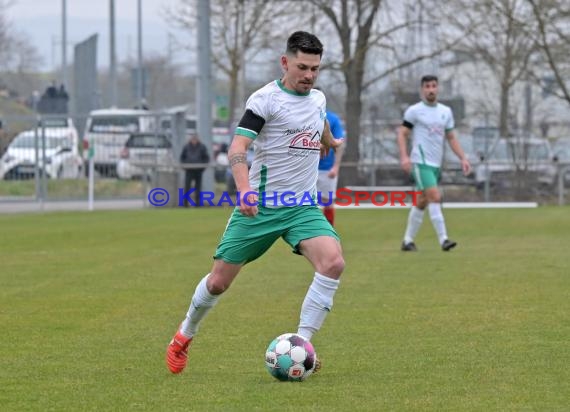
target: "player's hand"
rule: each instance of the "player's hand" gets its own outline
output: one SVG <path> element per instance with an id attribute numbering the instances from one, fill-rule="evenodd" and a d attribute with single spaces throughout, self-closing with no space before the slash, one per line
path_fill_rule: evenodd
<path id="1" fill-rule="evenodd" d="M 330 142 L 326 141 L 321 141 L 320 151 L 321 157 L 322 158 L 327 157 L 330 152 L 331 148 L 332 149 L 334 153 L 344 142 L 344 138 L 340 138 L 342 139 L 334 139 Z"/>
<path id="2" fill-rule="evenodd" d="M 472 169 L 470 163 L 467 158 L 463 158 L 461 161 L 461 162 L 463 173 L 466 177 L 467 176 L 470 174 Z"/>
<path id="3" fill-rule="evenodd" d="M 337 177 L 338 175 L 339 170 L 338 166 L 333 166 L 328 173 L 328 177 L 332 179 L 333 178 Z"/>
<path id="4" fill-rule="evenodd" d="M 402 169 L 407 173 L 409 174 L 411 171 L 411 161 L 409 156 L 404 156 L 406 157 L 402 157 L 400 161 Z"/>
<path id="5" fill-rule="evenodd" d="M 248 189 L 240 193 L 240 201 L 239 210 L 244 216 L 248 216 L 252 217 L 258 214 L 258 194 L 250 188 Z"/>
<path id="6" fill-rule="evenodd" d="M 339 148 L 343 143 L 344 145 L 345 139 L 343 138 L 335 139 L 337 138 L 333 139 L 330 145 L 332 150 L 336 152 L 337 148 Z"/>
<path id="7" fill-rule="evenodd" d="M 340 139 L 335 139 L 331 132 L 329 122 L 325 119 L 323 131 L 321 135 L 320 145 L 321 151 L 321 158 L 322 158 L 328 155 L 331 149 L 334 151 L 344 143 L 344 138 Z"/>

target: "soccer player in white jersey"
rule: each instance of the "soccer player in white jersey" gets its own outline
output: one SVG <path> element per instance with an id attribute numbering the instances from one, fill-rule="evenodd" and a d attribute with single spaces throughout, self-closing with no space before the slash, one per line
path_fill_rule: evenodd
<path id="1" fill-rule="evenodd" d="M 431 75 L 427 75 L 421 78 L 421 89 L 422 101 L 409 107 L 405 112 L 402 126 L 399 129 L 397 138 L 400 152 L 401 166 L 407 173 L 411 173 L 416 185 L 417 190 L 422 191 L 416 206 L 412 206 L 409 214 L 407 226 L 401 247 L 402 251 L 417 251 L 414 239 L 423 221 L 424 210 L 427 206 L 432 223 L 443 251 L 449 251 L 458 244 L 448 238 L 445 222 L 441 208 L 441 196 L 438 186 L 438 181 L 443 158 L 444 143 L 446 139 L 455 155 L 460 159 L 464 175 L 470 174 L 471 166 L 462 149 L 456 136 L 453 114 L 451 109 L 437 101 L 438 91 L 438 77 Z M 408 156 L 407 142 L 412 132 L 413 138 L 411 156 Z"/>
<path id="2" fill-rule="evenodd" d="M 187 314 L 167 348 L 166 362 L 171 373 L 181 373 L 186 366 L 188 349 L 202 320 L 218 301 L 221 294 L 227 290 L 243 266 L 264 254 L 279 237 L 283 238 L 291 247 L 294 253 L 304 256 L 314 267 L 313 279 L 302 303 L 298 333 L 309 340 L 319 330 L 331 308 L 345 264 L 338 235 L 322 214 L 315 201 L 321 145 L 327 149 L 339 147 L 342 143 L 332 137 L 325 119 L 326 101 L 324 94 L 312 88 L 319 74 L 323 45 L 315 35 L 300 31 L 292 34 L 287 41 L 287 49 L 280 62 L 284 73 L 281 79 L 273 81 L 252 94 L 247 101 L 245 112 L 239 123 L 229 150 L 229 159 L 239 195 L 239 205 L 234 209 L 215 253 L 212 270 L 197 285 Z M 249 173 L 246 152 L 255 140 L 255 154 Z"/>

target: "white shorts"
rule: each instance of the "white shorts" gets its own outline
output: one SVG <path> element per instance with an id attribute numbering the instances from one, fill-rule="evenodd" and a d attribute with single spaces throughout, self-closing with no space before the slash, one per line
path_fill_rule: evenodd
<path id="1" fill-rule="evenodd" d="M 329 171 L 325 170 L 319 170 L 318 177 L 317 186 L 317 190 L 320 194 L 320 198 L 324 200 L 330 200 L 329 196 L 329 192 L 332 192 L 332 199 L 336 199 L 336 194 L 338 179 L 338 175 L 334 178 L 328 177 Z"/>

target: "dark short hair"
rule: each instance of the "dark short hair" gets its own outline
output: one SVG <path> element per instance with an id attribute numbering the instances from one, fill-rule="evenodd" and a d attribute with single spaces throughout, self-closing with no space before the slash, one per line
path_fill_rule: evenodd
<path id="1" fill-rule="evenodd" d="M 438 77 L 434 75 L 424 75 L 421 79 L 421 84 L 422 86 L 426 83 L 433 81 L 438 82 Z"/>
<path id="2" fill-rule="evenodd" d="M 319 39 L 313 34 L 303 31 L 297 31 L 290 35 L 287 41 L 287 54 L 296 55 L 300 51 L 307 54 L 313 54 L 317 55 L 322 56 L 323 50 L 323 45 Z"/>

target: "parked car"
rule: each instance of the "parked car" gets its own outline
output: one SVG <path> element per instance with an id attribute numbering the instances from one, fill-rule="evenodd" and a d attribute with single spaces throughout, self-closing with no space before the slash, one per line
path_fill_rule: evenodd
<path id="1" fill-rule="evenodd" d="M 216 182 L 221 183 L 226 180 L 226 173 L 229 163 L 227 160 L 227 154 L 233 137 L 227 127 L 214 127 L 212 131 L 212 145 L 213 157 L 215 165 L 214 174 Z"/>
<path id="2" fill-rule="evenodd" d="M 554 155 L 560 163 L 566 163 L 570 164 L 570 138 L 561 138 L 556 140 L 552 146 L 552 150 Z"/>
<path id="3" fill-rule="evenodd" d="M 561 169 L 560 170 L 564 169 L 564 175 L 563 177 L 565 185 L 570 185 L 570 138 L 560 138 L 553 144 L 552 148 L 553 154 Z"/>
<path id="4" fill-rule="evenodd" d="M 214 127 L 212 130 L 212 148 L 214 157 L 221 153 L 227 153 L 233 137 L 232 133 L 229 128 L 225 127 Z"/>
<path id="5" fill-rule="evenodd" d="M 551 186 L 556 182 L 557 174 L 557 166 L 548 140 L 533 137 L 525 138 L 512 137 L 508 139 L 501 138 L 496 140 L 486 155 L 482 155 L 482 160 L 477 166 L 475 171 L 476 183 L 479 188 L 483 187 L 488 178 L 491 184 L 497 183 L 503 186 L 512 186 L 517 173 L 524 174 L 526 179 L 533 180 L 542 185 Z"/>
<path id="6" fill-rule="evenodd" d="M 188 134 L 197 132 L 197 121 L 195 116 L 191 116 L 187 115 L 185 121 L 185 125 L 186 133 Z M 160 123 L 160 127 L 162 132 L 168 133 L 172 133 L 172 116 L 161 117 Z"/>
<path id="7" fill-rule="evenodd" d="M 360 157 L 358 167 L 359 174 L 368 178 L 370 184 L 374 181 L 383 185 L 391 186 L 396 185 L 409 185 L 412 183 L 411 176 L 402 170 L 400 163 L 399 147 L 395 136 L 372 138 L 374 137 L 363 135 L 360 140 Z"/>
<path id="8" fill-rule="evenodd" d="M 120 159 L 117 165 L 117 176 L 121 179 L 128 179 L 149 177 L 152 169 L 159 167 L 173 167 L 175 163 L 170 139 L 166 134 L 144 133 L 133 133 L 129 137 L 120 153 Z"/>
<path id="9" fill-rule="evenodd" d="M 480 150 L 485 147 L 488 147 L 490 143 L 500 138 L 500 131 L 498 127 L 484 126 L 474 127 L 471 132 L 473 143 L 473 148 Z"/>
<path id="10" fill-rule="evenodd" d="M 105 109 L 92 111 L 87 120 L 85 132 L 83 137 L 84 145 L 84 160 L 88 162 L 89 148 L 93 153 L 94 169 L 103 176 L 115 177 L 117 170 L 117 164 L 120 158 L 121 151 L 125 146 L 126 141 L 132 133 L 147 132 L 154 131 L 155 126 L 154 117 L 150 116 L 148 111 L 143 110 L 123 109 Z"/>
<path id="11" fill-rule="evenodd" d="M 527 169 L 537 179 L 538 183 L 549 186 L 553 186 L 556 182 L 558 173 L 556 159 L 554 155 L 549 140 L 533 137 L 529 139 L 524 139 L 521 141 L 515 141 L 519 151 L 519 168 Z"/>
<path id="12" fill-rule="evenodd" d="M 218 120 L 214 120 L 211 134 L 212 142 L 212 158 L 215 164 L 214 174 L 216 182 L 221 183 L 225 182 L 226 178 L 226 170 L 228 165 L 227 158 L 227 152 L 233 136 L 231 130 Z M 186 115 L 186 135 L 197 133 L 197 117 L 192 115 Z M 171 133 L 172 125 L 172 116 L 166 116 L 161 118 L 160 124 L 161 130 L 167 133 Z"/>
<path id="13" fill-rule="evenodd" d="M 52 136 L 68 137 L 71 141 L 76 154 L 80 154 L 81 145 L 78 132 L 73 120 L 71 117 L 49 115 L 47 116 L 42 116 L 39 125 L 39 129 L 49 130 L 49 135 Z"/>
<path id="14" fill-rule="evenodd" d="M 382 182 L 383 185 L 409 185 L 413 180 L 409 174 L 402 169 L 400 161 L 400 153 L 397 138 L 391 136 L 388 138 L 376 139 L 373 151 L 379 165 L 378 170 L 378 182 Z M 408 154 L 411 149 L 410 141 L 408 141 Z"/>
<path id="15" fill-rule="evenodd" d="M 78 133 L 72 118 L 63 116 L 63 117 L 49 115 L 49 116 L 42 117 L 39 124 L 39 128 L 50 129 L 50 133 L 54 135 L 64 136 L 68 137 L 78 144 L 79 140 Z"/>
<path id="16" fill-rule="evenodd" d="M 212 152 L 214 160 L 218 154 L 222 152 L 226 152 L 233 136 L 229 128 L 222 125 L 220 121 L 214 120 L 212 131 Z M 185 121 L 186 123 L 185 127 L 187 135 L 198 133 L 197 117 L 193 115 L 186 115 Z M 172 129 L 172 116 L 161 117 L 160 124 L 161 130 L 166 133 L 171 133 Z"/>
<path id="17" fill-rule="evenodd" d="M 80 176 L 83 162 L 78 153 L 78 147 L 69 136 L 61 136 L 57 130 L 45 129 L 45 138 L 42 138 L 40 131 L 31 130 L 20 133 L 10 144 L 6 152 L 0 160 L 0 178 L 7 179 L 29 179 L 35 177 L 37 163 L 39 172 L 50 178 L 76 178 Z M 38 152 L 39 160 L 35 157 Z"/>
<path id="18" fill-rule="evenodd" d="M 469 175 L 464 176 L 460 160 L 455 154 L 447 142 L 444 147 L 444 152 L 443 165 L 441 175 L 441 181 L 443 184 L 472 185 L 475 183 L 475 173 L 473 172 L 477 167 L 480 160 L 480 155 L 475 148 L 475 140 L 472 135 L 464 135 L 462 134 L 457 137 L 459 141 L 460 145 L 471 165 L 472 171 Z"/>

